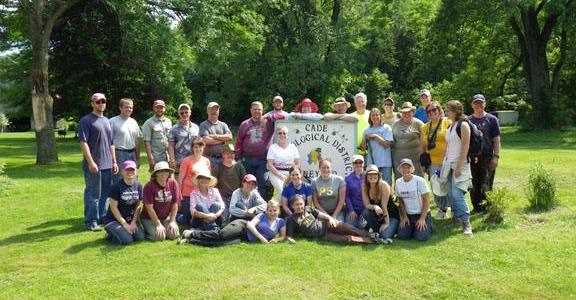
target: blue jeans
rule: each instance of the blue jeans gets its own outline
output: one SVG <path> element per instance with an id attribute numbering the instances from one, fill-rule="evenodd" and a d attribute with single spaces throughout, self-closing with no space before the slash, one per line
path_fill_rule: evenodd
<path id="1" fill-rule="evenodd" d="M 448 201 L 452 209 L 453 214 L 456 219 L 460 221 L 465 222 L 469 221 L 469 210 L 467 206 L 466 201 L 464 196 L 466 192 L 458 188 L 454 183 L 453 170 L 450 170 L 448 177 Z"/>
<path id="2" fill-rule="evenodd" d="M 382 180 L 383 180 L 388 183 L 388 184 L 391 188 L 392 184 L 392 167 L 380 167 L 378 168 L 381 175 Z"/>
<path id="3" fill-rule="evenodd" d="M 265 173 L 267 169 L 266 164 L 266 158 L 260 158 L 244 157 L 243 164 L 248 175 L 249 174 L 253 174 L 257 178 L 258 190 L 261 195 L 265 195 L 266 188 Z"/>
<path id="4" fill-rule="evenodd" d="M 84 192 L 84 212 L 85 226 L 89 229 L 101 223 L 101 218 L 106 214 L 107 204 L 107 200 L 111 189 L 112 169 L 99 170 L 96 174 L 90 172 L 86 162 L 83 162 L 82 166 L 84 174 L 85 184 L 86 186 Z"/>
<path id="5" fill-rule="evenodd" d="M 416 227 L 417 220 L 420 218 L 421 214 L 411 214 L 407 215 L 409 223 L 401 229 L 399 226 L 398 233 L 398 238 L 404 240 L 413 238 L 419 241 L 426 241 L 431 237 L 432 233 L 432 222 L 430 214 L 428 212 L 425 220 L 426 224 L 426 229 L 422 230 L 418 230 Z"/>
<path id="6" fill-rule="evenodd" d="M 125 161 L 130 160 L 135 161 L 135 152 L 134 150 L 130 151 L 127 151 L 116 149 L 115 152 L 117 164 L 120 169 L 122 164 Z M 122 178 L 122 176 L 120 170 L 117 174 L 113 174 L 113 184 L 115 184 L 119 182 Z"/>
<path id="7" fill-rule="evenodd" d="M 208 223 L 198 218 L 193 218 L 191 223 L 192 227 L 197 229 L 204 230 L 213 230 L 218 228 L 222 225 L 223 217 L 222 215 L 215 220 L 215 221 Z M 219 211 L 221 207 L 219 203 L 214 203 L 207 209 L 197 204 L 194 210 L 204 213 L 215 213 Z"/>
<path id="8" fill-rule="evenodd" d="M 436 203 L 438 209 L 444 211 L 446 211 L 449 206 L 448 197 L 449 196 L 441 196 L 433 195 L 435 203 Z M 435 173 L 440 174 L 440 171 L 442 167 L 441 165 L 431 165 L 430 168 L 430 176 Z"/>
<path id="9" fill-rule="evenodd" d="M 389 217 L 389 225 L 384 229 L 380 232 L 380 227 L 383 223 L 384 219 L 378 216 L 374 211 L 369 209 L 365 209 L 362 215 L 365 219 L 367 223 L 365 230 L 371 229 L 375 232 L 379 232 L 381 238 L 392 238 L 396 234 L 399 224 L 399 220 L 393 217 Z"/>
<path id="10" fill-rule="evenodd" d="M 176 217 L 176 222 L 181 225 L 186 225 L 186 226 L 190 225 L 191 216 L 190 207 L 190 197 L 184 196 L 183 195 Z"/>
<path id="11" fill-rule="evenodd" d="M 105 229 L 108 235 L 107 238 L 111 243 L 123 245 L 127 245 L 132 243 L 136 241 L 140 241 L 144 239 L 144 230 L 139 223 L 135 233 L 131 234 L 119 223 L 116 220 L 105 225 L 104 229 Z"/>

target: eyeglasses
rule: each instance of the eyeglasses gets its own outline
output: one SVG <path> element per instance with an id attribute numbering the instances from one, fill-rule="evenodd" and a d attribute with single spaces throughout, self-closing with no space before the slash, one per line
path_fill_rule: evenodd
<path id="1" fill-rule="evenodd" d="M 430 114 L 438 110 L 438 108 L 434 108 L 427 110 L 427 114 Z"/>
<path id="2" fill-rule="evenodd" d="M 361 161 L 356 161 L 352 164 L 362 165 L 364 163 Z"/>
<path id="3" fill-rule="evenodd" d="M 285 135 L 288 133 L 284 132 L 279 132 L 276 134 L 281 135 Z"/>
<path id="4" fill-rule="evenodd" d="M 107 102 L 107 100 L 105 99 L 100 99 L 95 101 L 94 102 L 94 103 L 99 105 L 102 104 L 106 104 Z"/>

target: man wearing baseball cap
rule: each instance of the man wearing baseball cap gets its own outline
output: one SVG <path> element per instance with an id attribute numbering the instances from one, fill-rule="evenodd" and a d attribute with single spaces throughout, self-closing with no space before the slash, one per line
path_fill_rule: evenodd
<path id="1" fill-rule="evenodd" d="M 143 138 L 144 142 L 150 171 L 152 171 L 155 164 L 161 161 L 170 161 L 168 151 L 169 142 L 168 140 L 170 131 L 172 127 L 172 123 L 170 119 L 165 116 L 165 104 L 163 100 L 155 100 L 153 103 L 154 116 L 153 116 L 146 120 L 142 127 Z"/>
<path id="2" fill-rule="evenodd" d="M 345 198 L 346 206 L 346 223 L 354 226 L 358 228 L 363 228 L 364 222 L 362 214 L 365 209 L 362 197 L 362 184 L 364 172 L 364 157 L 361 155 L 353 155 L 353 172 L 348 175 L 345 179 L 346 187 L 346 194 Z"/>
<path id="3" fill-rule="evenodd" d="M 486 196 L 486 192 L 492 190 L 496 167 L 498 166 L 501 143 L 499 124 L 498 119 L 493 115 L 485 111 L 486 105 L 486 99 L 484 95 L 480 94 L 476 94 L 472 98 L 471 102 L 473 114 L 467 118 L 471 123 L 475 124 L 480 131 L 482 131 L 484 139 L 489 145 L 488 151 L 484 151 L 477 159 L 470 162 L 472 177 L 472 183 L 473 187 L 470 196 L 474 212 L 484 212 L 486 209 L 485 204 Z"/>
<path id="4" fill-rule="evenodd" d="M 427 113 L 426 108 L 430 103 L 432 99 L 430 91 L 427 89 L 423 89 L 420 93 L 419 99 L 421 103 L 421 107 L 420 105 L 416 110 L 414 114 L 414 117 L 420 120 L 424 123 L 428 123 L 428 117 Z"/>
<path id="5" fill-rule="evenodd" d="M 273 97 L 272 102 L 273 110 L 266 113 L 264 116 L 266 118 L 270 117 L 274 120 L 284 119 L 288 119 L 289 113 L 283 110 L 284 106 L 284 100 L 281 95 L 276 95 L 278 96 Z"/>
<path id="6" fill-rule="evenodd" d="M 169 148 L 170 164 L 177 174 L 178 173 L 181 161 L 188 156 L 192 154 L 192 141 L 199 136 L 199 127 L 191 121 L 191 106 L 185 103 L 181 103 L 178 108 L 178 112 L 179 120 L 177 124 L 170 129 L 169 134 Z"/>
<path id="7" fill-rule="evenodd" d="M 84 158 L 82 165 L 86 186 L 84 192 L 84 217 L 85 225 L 88 230 L 95 231 L 101 230 L 100 222 L 106 211 L 106 203 L 110 190 L 112 182 L 112 175 L 118 171 L 118 167 L 116 163 L 115 153 L 110 122 L 103 114 L 106 108 L 107 100 L 104 94 L 100 93 L 94 93 L 91 98 L 92 112 L 83 117 L 80 121 L 79 126 L 79 137 L 81 149 Z"/>
<path id="8" fill-rule="evenodd" d="M 233 137 L 228 125 L 226 123 L 219 120 L 220 105 L 216 102 L 209 102 L 207 106 L 207 114 L 208 118 L 199 125 L 199 135 L 203 138 L 206 145 L 204 151 L 204 155 L 210 159 L 211 165 L 216 165 L 222 161 L 222 154 L 225 144 L 232 142 Z"/>

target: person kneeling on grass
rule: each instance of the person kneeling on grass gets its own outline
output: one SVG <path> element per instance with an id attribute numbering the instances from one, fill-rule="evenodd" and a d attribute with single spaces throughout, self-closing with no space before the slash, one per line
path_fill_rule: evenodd
<path id="1" fill-rule="evenodd" d="M 413 238 L 420 241 L 426 241 L 432 236 L 432 224 L 429 211 L 430 197 L 429 189 L 425 181 L 422 177 L 413 174 L 415 169 L 412 160 L 406 158 L 401 160 L 398 166 L 398 170 L 403 176 L 397 179 L 395 188 L 397 197 L 401 198 L 399 209 L 400 223 L 399 221 L 398 239 L 409 239 Z"/>
<path id="2" fill-rule="evenodd" d="M 397 230 L 399 221 L 398 210 L 396 206 L 390 197 L 390 188 L 387 182 L 382 179 L 380 171 L 377 166 L 372 164 L 367 168 L 362 185 L 362 198 L 365 208 L 363 212 L 363 216 L 367 223 L 366 229 L 370 229 L 374 232 L 378 232 L 384 243 L 392 243 L 392 238 Z"/>
<path id="3" fill-rule="evenodd" d="M 247 223 L 247 230 L 248 228 L 247 237 L 248 241 L 253 242 L 260 241 L 265 244 L 278 242 L 286 240 L 286 225 L 284 219 L 278 217 L 280 210 L 280 206 L 278 202 L 274 200 L 270 200 L 267 205 L 266 213 L 261 213 L 255 216 L 251 221 Z"/>
<path id="4" fill-rule="evenodd" d="M 323 239 L 334 242 L 355 243 L 372 243 L 376 240 L 371 238 L 368 232 L 358 229 L 348 224 L 341 222 L 327 214 L 313 208 L 305 206 L 304 198 L 300 195 L 295 195 L 292 200 L 292 210 L 293 214 L 287 218 L 287 235 L 290 237 L 297 237 L 297 236 L 314 239 Z"/>
<path id="5" fill-rule="evenodd" d="M 197 189 L 193 190 L 190 196 L 190 210 L 192 218 L 191 224 L 193 228 L 204 230 L 211 230 L 221 226 L 223 221 L 223 214 L 225 209 L 225 205 L 218 190 L 214 187 L 217 181 L 210 173 L 202 172 L 195 177 L 194 183 Z"/>
<path id="6" fill-rule="evenodd" d="M 242 181 L 242 186 L 234 191 L 231 198 L 229 211 L 230 213 L 230 221 L 237 219 L 251 220 L 256 215 L 265 211 L 266 209 L 266 202 L 261 196 L 256 188 L 257 186 L 257 180 L 255 176 L 251 174 L 246 174 Z"/>
<path id="7" fill-rule="evenodd" d="M 172 176 L 174 172 L 166 161 L 161 161 L 155 164 L 150 181 L 144 186 L 144 198 L 145 210 L 141 221 L 146 233 L 146 238 L 157 241 L 168 239 L 176 239 L 179 235 L 179 229 L 176 220 L 176 216 L 181 198 L 180 189 L 177 182 Z"/>
<path id="8" fill-rule="evenodd" d="M 122 162 L 121 169 L 122 180 L 118 181 L 112 188 L 109 198 L 109 206 L 107 214 L 103 218 L 104 229 L 106 230 L 107 234 L 106 238 L 111 242 L 115 244 L 128 245 L 135 241 L 139 241 L 144 239 L 144 232 L 138 220 L 142 209 L 143 190 L 141 185 L 137 180 L 137 167 L 135 162 L 131 160 Z"/>

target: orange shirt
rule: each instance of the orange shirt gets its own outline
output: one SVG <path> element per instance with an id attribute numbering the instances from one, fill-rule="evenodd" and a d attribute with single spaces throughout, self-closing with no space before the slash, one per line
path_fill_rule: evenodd
<path id="1" fill-rule="evenodd" d="M 181 190 L 182 197 L 190 197 L 191 192 L 195 187 L 193 182 L 198 173 L 202 172 L 206 172 L 210 174 L 210 160 L 203 156 L 197 161 L 193 156 L 189 156 L 182 160 L 180 166 L 179 175 L 179 179 Z"/>

